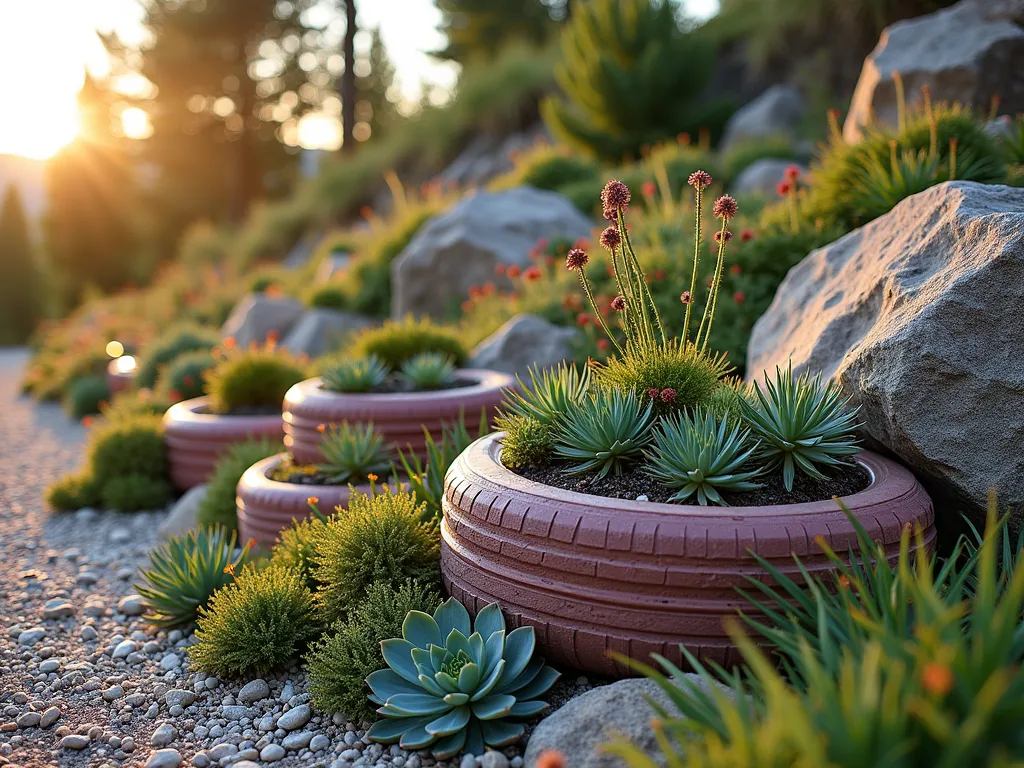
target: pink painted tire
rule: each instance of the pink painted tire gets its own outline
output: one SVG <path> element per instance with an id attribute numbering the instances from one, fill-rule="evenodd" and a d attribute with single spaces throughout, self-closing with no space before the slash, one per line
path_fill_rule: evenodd
<path id="1" fill-rule="evenodd" d="M 464 413 L 467 426 L 473 429 L 477 424 L 481 410 L 486 408 L 488 419 L 492 419 L 503 398 L 503 390 L 517 384 L 513 376 L 488 370 L 462 369 L 457 372 L 458 378 L 474 381 L 472 385 L 450 389 L 426 392 L 383 394 L 345 394 L 332 392 L 322 388 L 320 377 L 306 380 L 291 387 L 285 395 L 283 409 L 286 447 L 298 463 L 309 464 L 324 461 L 318 445 L 322 436 L 318 429 L 319 425 L 339 424 L 346 421 L 354 423 L 373 423 L 393 449 L 411 447 L 422 456 L 424 449 L 424 426 L 436 440 L 440 438 L 443 425 L 458 421 L 460 413 Z"/>
<path id="2" fill-rule="evenodd" d="M 258 547 L 267 551 L 273 546 L 281 530 L 286 529 L 295 519 L 304 519 L 310 516 L 308 501 L 310 497 L 317 497 L 317 507 L 322 514 L 329 515 L 338 507 L 347 507 L 351 489 L 346 485 L 307 485 L 279 482 L 269 478 L 268 473 L 288 455 L 281 453 L 256 463 L 243 474 L 236 488 L 236 501 L 240 540 L 244 542 L 253 539 Z M 356 489 L 369 494 L 370 486 L 358 486 Z"/>
<path id="3" fill-rule="evenodd" d="M 500 432 L 476 440 L 454 463 L 446 475 L 441 560 L 444 586 L 473 613 L 488 603 L 499 602 L 512 626 L 533 625 L 542 651 L 550 661 L 604 675 L 623 677 L 631 672 L 605 655 L 609 649 L 646 662 L 653 651 L 681 664 L 680 643 L 699 658 L 733 666 L 740 660 L 724 629 L 722 618 L 749 607 L 734 589 L 750 587 L 745 577 L 764 574 L 748 550 L 753 550 L 783 572 L 799 579 L 792 556 L 797 555 L 812 574 L 832 570 L 816 539 L 821 536 L 839 553 L 856 546 L 855 529 L 834 501 L 762 507 L 698 507 L 612 499 L 562 490 L 522 478 L 500 464 Z M 842 500 L 874 539 L 883 543 L 890 559 L 895 560 L 904 525 L 921 525 L 927 549 L 935 546 L 934 514 L 930 498 L 909 470 L 884 457 L 865 451 L 857 459 L 873 475 L 869 487 Z"/>
<path id="4" fill-rule="evenodd" d="M 167 410 L 163 418 L 165 439 L 171 482 L 182 491 L 207 481 L 219 457 L 233 445 L 251 438 L 267 438 L 273 441 L 280 441 L 284 434 L 280 415 L 237 416 L 208 413 L 209 400 L 206 396 L 178 402 Z"/>

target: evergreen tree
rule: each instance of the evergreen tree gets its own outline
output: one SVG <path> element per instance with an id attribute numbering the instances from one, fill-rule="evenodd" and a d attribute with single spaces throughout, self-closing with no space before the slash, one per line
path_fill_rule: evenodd
<path id="1" fill-rule="evenodd" d="M 35 264 L 32 244 L 20 195 L 14 184 L 8 186 L 0 204 L 0 343 L 23 343 L 31 332 L 35 321 L 34 292 Z"/>
<path id="2" fill-rule="evenodd" d="M 441 11 L 442 19 L 438 29 L 447 39 L 446 47 L 432 54 L 439 58 L 452 60 L 463 65 L 469 62 L 494 58 L 507 43 L 515 41 L 540 45 L 548 40 L 557 27 L 552 18 L 552 11 L 565 15 L 560 4 L 538 0 L 435 0 L 437 8 Z"/>
<path id="3" fill-rule="evenodd" d="M 139 192 L 134 171 L 136 161 L 129 152 L 126 141 L 111 132 L 111 108 L 114 95 L 88 76 L 78 96 L 80 128 L 79 136 L 53 156 L 46 164 L 45 175 L 47 206 L 43 221 L 44 241 L 47 255 L 63 289 L 60 303 L 73 305 L 80 299 L 87 284 L 106 291 L 115 289 L 137 278 L 134 261 L 139 245 L 138 228 Z"/>
<path id="4" fill-rule="evenodd" d="M 397 117 L 395 104 L 389 99 L 389 92 L 393 87 L 395 69 L 389 58 L 378 28 L 371 31 L 371 46 L 364 59 L 357 64 L 357 73 L 366 73 L 357 78 L 357 89 L 359 96 L 356 108 L 357 123 L 367 123 L 365 135 L 357 138 L 380 138 Z"/>
<path id="5" fill-rule="evenodd" d="M 709 129 L 715 137 L 731 112 L 731 104 L 704 93 L 714 66 L 714 45 L 700 30 L 682 30 L 671 4 L 662 0 L 594 0 L 572 6 L 572 15 L 561 36 L 562 59 L 555 72 L 564 97 L 551 97 L 542 104 L 542 113 L 550 131 L 558 138 L 596 156 L 613 161 L 638 154 L 641 148 L 684 132 L 696 135 L 702 129 Z"/>
<path id="6" fill-rule="evenodd" d="M 346 153 L 354 152 L 356 148 L 355 140 L 355 127 L 357 120 L 357 105 L 358 95 L 355 50 L 355 38 L 358 31 L 356 0 L 342 0 L 346 16 L 346 30 L 343 42 L 344 70 L 341 80 L 340 95 L 342 103 L 342 128 L 343 132 L 342 151 Z"/>

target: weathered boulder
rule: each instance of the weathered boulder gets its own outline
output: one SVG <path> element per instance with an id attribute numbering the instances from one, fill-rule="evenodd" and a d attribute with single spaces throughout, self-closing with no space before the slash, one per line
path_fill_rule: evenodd
<path id="1" fill-rule="evenodd" d="M 773 135 L 792 135 L 797 131 L 805 113 L 805 107 L 803 99 L 793 87 L 786 85 L 776 85 L 769 88 L 758 97 L 735 112 L 726 123 L 722 141 L 722 151 L 746 140 L 758 139 Z"/>
<path id="2" fill-rule="evenodd" d="M 207 494 L 207 487 L 204 483 L 191 487 L 173 506 L 169 514 L 161 523 L 159 527 L 159 535 L 161 539 L 168 539 L 172 537 L 184 535 L 198 526 L 198 510 Z"/>
<path id="3" fill-rule="evenodd" d="M 770 158 L 758 159 L 739 173 L 731 185 L 730 192 L 736 196 L 755 195 L 774 198 L 777 194 L 776 187 L 782 179 L 787 168 L 792 165 L 797 165 L 803 175 L 808 172 L 807 168 L 794 163 L 789 160 Z"/>
<path id="4" fill-rule="evenodd" d="M 1024 31 L 1020 26 L 1024 4 L 1017 0 L 964 0 L 956 5 L 924 16 L 895 23 L 884 29 L 876 47 L 865 61 L 843 129 L 846 141 L 859 141 L 863 126 L 873 119 L 890 126 L 897 123 L 898 105 L 893 73 L 898 72 L 902 79 L 907 100 L 911 103 L 921 98 L 921 86 L 929 86 L 933 100 L 959 103 L 987 113 L 994 96 L 999 96 L 1001 109 L 1009 114 L 1024 110 Z"/>
<path id="5" fill-rule="evenodd" d="M 470 367 L 494 370 L 526 377 L 530 366 L 551 367 L 571 357 L 573 340 L 580 336 L 579 330 L 555 325 L 535 315 L 521 314 L 512 318 L 490 336 L 475 347 L 471 354 Z"/>
<path id="6" fill-rule="evenodd" d="M 531 146 L 550 139 L 543 124 L 538 124 L 522 132 L 512 134 L 504 138 L 492 134 L 482 133 L 476 136 L 456 158 L 438 177 L 441 181 L 463 186 L 472 184 L 481 185 L 493 178 L 512 169 L 513 165 L 513 153 L 526 150 Z"/>
<path id="7" fill-rule="evenodd" d="M 530 736 L 524 757 L 526 768 L 533 768 L 542 752 L 551 749 L 559 751 L 564 758 L 566 768 L 617 768 L 624 763 L 617 757 L 600 753 L 600 747 L 617 738 L 623 738 L 633 743 L 660 765 L 665 765 L 650 723 L 656 714 L 645 696 L 672 712 L 676 709 L 654 681 L 647 679 L 627 679 L 592 689 L 572 699 L 540 722 Z M 707 691 L 707 684 L 697 675 L 686 676 Z"/>
<path id="8" fill-rule="evenodd" d="M 529 263 L 529 251 L 541 238 L 574 240 L 590 234 L 593 223 L 566 198 L 556 193 L 523 186 L 499 192 L 479 192 L 464 198 L 449 210 L 425 223 L 391 265 L 392 291 L 392 317 L 401 318 L 408 314 L 439 316 L 466 298 L 470 287 L 495 280 L 495 267 L 498 263 L 525 266 Z"/>
<path id="9" fill-rule="evenodd" d="M 354 313 L 328 309 L 314 308 L 306 311 L 293 326 L 282 342 L 283 347 L 296 354 L 305 354 L 311 357 L 319 356 L 333 349 L 351 333 L 374 324 L 370 318 Z"/>
<path id="10" fill-rule="evenodd" d="M 295 298 L 270 296 L 256 293 L 245 296 L 234 308 L 221 329 L 222 338 L 233 337 L 239 347 L 245 347 L 252 343 L 263 344 L 270 334 L 276 334 L 279 338 L 288 332 L 305 311 L 304 305 Z"/>
<path id="11" fill-rule="evenodd" d="M 1024 189 L 949 181 L 906 199 L 887 214 L 810 254 L 787 274 L 767 312 L 755 323 L 748 351 L 747 372 L 752 376 L 793 361 L 794 371 L 817 370 L 836 379 L 861 410 L 864 432 L 874 445 L 889 450 L 914 470 L 944 510 L 981 513 L 991 487 L 1011 509 L 1024 510 L 1024 392 Z"/>

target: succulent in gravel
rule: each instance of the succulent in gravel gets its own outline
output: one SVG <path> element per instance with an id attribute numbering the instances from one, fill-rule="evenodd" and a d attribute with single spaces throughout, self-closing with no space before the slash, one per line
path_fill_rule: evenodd
<path id="1" fill-rule="evenodd" d="M 419 390 L 439 389 L 450 386 L 454 383 L 456 369 L 452 358 L 441 352 L 424 352 L 416 355 L 403 363 L 401 369 L 401 375 Z"/>
<path id="2" fill-rule="evenodd" d="M 682 502 L 695 495 L 700 506 L 712 503 L 727 505 L 720 492 L 725 491 L 741 492 L 754 490 L 760 486 L 753 480 L 760 472 L 749 464 L 757 446 L 750 441 L 749 431 L 724 419 L 718 420 L 708 411 L 699 409 L 692 414 L 684 412 L 666 416 L 654 432 L 651 449 L 647 452 L 646 472 L 663 485 L 676 491 L 668 500 Z"/>
<path id="3" fill-rule="evenodd" d="M 545 369 L 535 367 L 529 368 L 529 385 L 517 376 L 519 388 L 506 390 L 502 409 L 504 414 L 524 416 L 550 426 L 561 418 L 569 408 L 583 400 L 590 388 L 591 380 L 590 369 L 586 367 L 578 368 L 564 362 L 555 368 Z"/>
<path id="4" fill-rule="evenodd" d="M 140 570 L 144 584 L 136 585 L 137 592 L 145 599 L 147 606 L 146 620 L 155 625 L 167 627 L 185 624 L 195 619 L 200 606 L 205 606 L 215 591 L 235 580 L 232 573 L 244 564 L 249 550 L 248 544 L 236 554 L 236 534 L 219 525 L 191 531 L 182 536 L 175 536 L 149 553 L 150 567 Z"/>
<path id="5" fill-rule="evenodd" d="M 402 626 L 402 638 L 383 640 L 380 650 L 389 667 L 370 674 L 367 680 L 382 719 L 373 724 L 366 735 L 382 744 L 398 742 L 403 749 L 416 750 L 430 747 L 436 759 L 448 759 L 462 752 L 478 756 L 483 755 L 486 747 L 500 748 L 516 742 L 525 732 L 523 721 L 542 713 L 549 705 L 540 699 L 560 676 L 540 658 L 534 658 L 535 640 L 533 627 L 519 627 L 508 634 L 499 605 L 493 603 L 480 610 L 472 627 L 468 611 L 452 597 L 431 615 L 411 610 Z"/>
<path id="6" fill-rule="evenodd" d="M 853 432 L 859 426 L 856 420 L 857 409 L 848 409 L 849 399 L 844 397 L 838 386 L 832 382 L 822 383 L 820 374 L 813 377 L 806 373 L 794 380 L 791 365 L 784 370 L 777 367 L 774 383 L 765 372 L 765 390 L 755 383 L 752 401 L 740 400 L 743 417 L 760 443 L 759 455 L 767 461 L 766 470 L 782 466 L 784 485 L 791 492 L 797 468 L 818 481 L 827 479 L 818 466 L 834 466 L 842 464 L 841 458 L 854 455 L 860 450 Z"/>
<path id="7" fill-rule="evenodd" d="M 375 431 L 372 424 L 361 425 L 344 422 L 327 428 L 319 446 L 325 460 L 317 468 L 328 474 L 331 483 L 341 484 L 364 481 L 369 474 L 383 473 L 388 469 L 390 462 L 389 456 L 385 448 L 383 437 Z"/>
<path id="8" fill-rule="evenodd" d="M 323 386 L 330 391 L 342 393 L 362 393 L 369 392 L 383 385 L 387 379 L 389 372 L 387 366 L 376 356 L 371 355 L 340 361 L 325 369 L 322 374 Z"/>
<path id="9" fill-rule="evenodd" d="M 566 471 L 572 475 L 596 470 L 601 479 L 612 472 L 619 475 L 627 463 L 639 457 L 651 437 L 652 402 L 642 403 L 633 392 L 624 392 L 618 389 L 599 389 L 567 409 L 554 429 L 554 455 L 573 464 Z"/>

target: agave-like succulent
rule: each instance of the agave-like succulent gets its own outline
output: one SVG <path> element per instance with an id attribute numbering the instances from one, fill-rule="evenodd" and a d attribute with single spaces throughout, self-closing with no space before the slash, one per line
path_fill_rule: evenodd
<path id="1" fill-rule="evenodd" d="M 760 455 L 767 461 L 766 470 L 782 466 L 784 485 L 791 492 L 797 468 L 815 479 L 827 479 L 818 467 L 842 464 L 841 458 L 859 453 L 858 441 L 852 433 L 859 426 L 855 417 L 859 408 L 848 409 L 849 399 L 843 397 L 840 388 L 832 382 L 822 384 L 820 373 L 811 378 L 807 373 L 794 380 L 790 365 L 785 370 L 777 368 L 774 383 L 765 373 L 765 390 L 755 383 L 753 403 L 743 398 L 740 403 L 744 418 L 760 442 Z"/>
<path id="2" fill-rule="evenodd" d="M 749 468 L 749 462 L 757 446 L 751 443 L 749 430 L 731 424 L 726 419 L 716 420 L 710 411 L 698 408 L 692 416 L 688 413 L 677 413 L 664 418 L 655 432 L 651 451 L 645 452 L 647 473 L 666 486 L 677 491 L 669 500 L 682 502 L 694 495 L 701 506 L 710 502 L 727 506 L 727 502 L 721 497 L 720 491 L 744 492 L 760 487 L 753 479 L 759 474 L 759 470 Z"/>
<path id="3" fill-rule="evenodd" d="M 390 459 L 384 445 L 383 437 L 375 431 L 372 423 L 363 425 L 343 422 L 329 427 L 320 443 L 320 449 L 326 460 L 317 468 L 330 475 L 331 482 L 341 484 L 364 479 L 370 473 L 381 473 L 387 470 L 390 464 Z"/>
<path id="4" fill-rule="evenodd" d="M 568 409 L 583 400 L 590 388 L 591 382 L 590 369 L 586 367 L 579 369 L 564 362 L 553 369 L 529 368 L 530 385 L 525 384 L 517 375 L 519 390 L 507 390 L 502 409 L 508 415 L 518 415 L 534 419 L 546 425 L 551 425 L 560 419 Z"/>
<path id="5" fill-rule="evenodd" d="M 401 374 L 418 389 L 422 390 L 443 388 L 452 384 L 455 380 L 455 364 L 450 356 L 440 352 L 424 352 L 414 356 L 405 362 L 401 368 Z"/>
<path id="6" fill-rule="evenodd" d="M 554 437 L 554 454 L 560 458 L 575 462 L 568 470 L 571 475 L 596 470 L 602 479 L 611 471 L 619 475 L 624 465 L 639 456 L 651 438 L 652 402 L 641 403 L 633 392 L 624 392 L 616 388 L 602 388 L 570 407 L 555 426 Z"/>
<path id="7" fill-rule="evenodd" d="M 371 739 L 383 743 L 399 742 L 402 749 L 415 750 L 430 747 L 436 759 L 448 759 L 463 751 L 479 757 L 487 746 L 498 748 L 514 743 L 524 734 L 524 721 L 545 711 L 547 703 L 539 699 L 560 676 L 540 658 L 533 658 L 535 640 L 533 627 L 521 627 L 507 634 L 501 609 L 494 603 L 479 611 L 472 629 L 468 611 L 452 597 L 431 615 L 411 610 L 402 626 L 403 639 L 388 639 L 381 642 L 382 655 L 390 667 L 370 674 L 366 679 L 373 693 L 369 699 L 379 705 L 378 713 L 382 716 L 367 732 Z"/>
<path id="8" fill-rule="evenodd" d="M 147 607 L 146 620 L 155 625 L 167 627 L 185 624 L 195 619 L 199 608 L 205 606 L 215 591 L 234 581 L 234 572 L 244 564 L 250 548 L 248 543 L 236 554 L 236 534 L 219 525 L 196 529 L 182 536 L 171 537 L 168 541 L 150 552 L 150 567 L 139 571 L 145 583 L 136 585 L 136 590 L 145 600 Z"/>
<path id="9" fill-rule="evenodd" d="M 322 375 L 323 383 L 328 390 L 341 393 L 361 393 L 368 392 L 382 385 L 387 379 L 389 371 L 386 365 L 376 356 L 370 355 L 341 361 L 324 370 Z"/>

